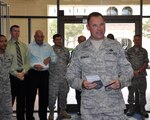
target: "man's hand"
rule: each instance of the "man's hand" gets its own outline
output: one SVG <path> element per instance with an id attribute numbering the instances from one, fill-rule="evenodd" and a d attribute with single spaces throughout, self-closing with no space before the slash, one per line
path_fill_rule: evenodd
<path id="1" fill-rule="evenodd" d="M 139 71 L 134 71 L 134 77 L 139 77 L 140 73 Z"/>
<path id="2" fill-rule="evenodd" d="M 17 76 L 18 79 L 23 80 L 24 80 L 25 73 L 23 72 L 17 72 L 16 76 Z"/>
<path id="3" fill-rule="evenodd" d="M 43 66 L 39 65 L 41 64 L 38 64 L 34 65 L 34 68 L 39 71 L 43 69 Z"/>
<path id="4" fill-rule="evenodd" d="M 120 80 L 113 80 L 108 83 L 111 84 L 111 83 L 113 84 L 108 87 L 111 87 L 113 89 L 119 89 L 121 86 Z"/>
<path id="5" fill-rule="evenodd" d="M 42 62 L 46 65 L 50 63 L 49 62 L 51 61 L 51 58 L 49 57 L 47 58 Z"/>
<path id="6" fill-rule="evenodd" d="M 83 88 L 90 90 L 90 89 L 94 89 L 97 85 L 96 83 L 91 83 L 86 80 L 83 80 L 82 87 L 83 85 Z"/>

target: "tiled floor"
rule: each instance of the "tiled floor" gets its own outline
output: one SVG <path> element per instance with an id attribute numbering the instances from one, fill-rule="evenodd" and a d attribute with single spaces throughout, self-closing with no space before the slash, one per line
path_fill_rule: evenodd
<path id="1" fill-rule="evenodd" d="M 133 117 L 129 117 L 129 120 L 150 120 L 150 117 L 149 118 L 142 118 L 141 115 L 136 113 L 136 114 L 135 113 Z M 77 115 L 76 113 L 71 113 L 72 118 L 71 119 L 63 119 L 63 120 L 82 120 L 80 119 L 80 116 Z M 62 120 L 61 118 L 59 118 L 57 112 L 55 112 L 55 114 L 54 114 L 54 120 Z M 34 113 L 35 120 L 39 120 L 39 118 L 38 118 L 38 113 L 36 112 Z M 38 103 L 36 99 L 36 102 L 35 102 L 35 110 L 37 110 L 38 109 L 38 106 L 37 105 L 38 105 Z M 13 114 L 13 120 L 16 120 L 16 114 L 15 113 Z M 16 104 L 14 104 L 14 106 L 13 106 L 13 110 L 16 110 L 16 106 L 15 106 Z M 150 113 L 149 113 L 149 116 L 150 116 Z M 47 115 L 49 115 L 49 113 Z M 37 99 L 37 98 L 36 98 Z"/>
<path id="2" fill-rule="evenodd" d="M 133 117 L 129 117 L 129 120 L 150 120 L 150 118 L 142 118 L 141 115 L 136 113 L 136 115 L 135 113 Z M 72 118 L 71 119 L 62 119 L 64 120 L 81 120 L 80 117 L 81 116 L 79 116 L 74 113 L 71 114 Z M 53 120 L 63 120 L 60 118 L 59 118 L 57 113 L 55 113 L 54 116 L 55 119 Z M 37 113 L 34 113 L 35 120 L 39 120 L 38 115 Z M 15 113 L 13 116 L 13 120 L 16 120 Z M 149 115 L 150 117 L 150 112 Z"/>
<path id="3" fill-rule="evenodd" d="M 140 114 L 136 113 L 136 115 L 135 113 L 133 117 L 129 117 L 129 119 L 127 120 L 150 120 L 150 117 L 148 118 L 142 118 Z M 65 120 L 81 120 L 80 116 L 79 116 L 75 113 L 71 113 L 72 118 L 70 119 L 62 119 Z M 54 120 L 62 120 L 58 115 L 56 111 L 54 115 Z M 34 114 L 35 120 L 39 120 L 37 110 Z M 16 115 L 14 112 L 13 116 L 13 120 L 16 120 Z M 37 109 L 37 103 L 35 103 L 36 111 Z M 14 104 L 14 110 L 16 110 L 15 107 L 16 107 Z M 48 112 L 47 116 L 48 118 L 49 114 Z M 150 116 L 150 112 L 149 115 Z"/>

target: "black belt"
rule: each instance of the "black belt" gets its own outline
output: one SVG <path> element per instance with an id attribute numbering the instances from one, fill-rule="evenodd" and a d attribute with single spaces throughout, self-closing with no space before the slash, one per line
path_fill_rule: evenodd
<path id="1" fill-rule="evenodd" d="M 22 72 L 24 70 L 22 69 L 19 69 L 15 71 L 19 72 Z"/>
<path id="2" fill-rule="evenodd" d="M 44 72 L 49 70 L 40 70 L 40 71 L 33 68 L 29 70 L 33 70 L 39 72 Z"/>

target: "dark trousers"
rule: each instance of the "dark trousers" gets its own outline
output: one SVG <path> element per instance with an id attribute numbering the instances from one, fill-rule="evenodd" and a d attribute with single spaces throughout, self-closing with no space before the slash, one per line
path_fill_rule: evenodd
<path id="1" fill-rule="evenodd" d="M 145 106 L 146 102 L 146 95 L 147 83 L 145 75 L 144 77 L 140 77 L 136 78 L 134 77 L 132 80 L 132 84 L 129 88 L 128 86 L 129 93 L 128 98 L 128 102 L 129 104 L 133 104 L 136 102 L 134 101 L 138 101 L 136 99 L 138 99 L 139 104 L 142 106 Z"/>
<path id="2" fill-rule="evenodd" d="M 40 103 L 38 103 L 39 109 L 38 107 L 39 111 L 38 112 L 40 120 L 47 120 L 47 115 L 48 99 L 48 85 L 49 77 L 49 73 L 46 69 L 46 71 L 37 71 L 33 69 L 30 69 L 28 72 L 27 88 L 26 99 L 26 119 L 29 120 L 34 120 L 33 114 L 34 110 L 34 105 L 37 92 L 37 88 L 38 90 L 38 94 L 39 92 L 38 98 L 39 98 L 38 102 Z"/>
<path id="3" fill-rule="evenodd" d="M 16 77 L 12 75 L 10 75 L 11 87 L 12 101 L 12 105 L 14 104 L 15 98 L 16 100 L 16 110 L 17 120 L 25 120 L 24 113 L 25 115 L 25 100 L 26 86 L 26 76 L 24 80 L 21 80 Z"/>
<path id="4" fill-rule="evenodd" d="M 80 112 L 81 100 L 81 91 L 77 90 L 75 90 L 76 92 L 76 98 L 77 102 L 78 112 Z"/>

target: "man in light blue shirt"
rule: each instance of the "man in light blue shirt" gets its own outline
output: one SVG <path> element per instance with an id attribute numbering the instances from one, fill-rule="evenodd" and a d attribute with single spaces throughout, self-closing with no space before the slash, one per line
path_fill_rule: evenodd
<path id="1" fill-rule="evenodd" d="M 31 67 L 28 73 L 27 89 L 26 108 L 26 116 L 27 120 L 34 120 L 33 114 L 35 98 L 36 96 L 37 90 L 38 88 L 39 98 L 39 116 L 40 120 L 47 120 L 47 115 L 48 97 L 48 88 L 49 74 L 48 70 L 49 66 L 49 63 L 56 63 L 56 56 L 54 52 L 52 47 L 47 43 L 44 43 L 44 35 L 42 31 L 41 30 L 37 30 L 34 35 L 35 41 L 29 44 L 30 56 L 30 63 Z"/>

